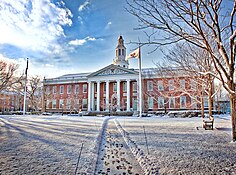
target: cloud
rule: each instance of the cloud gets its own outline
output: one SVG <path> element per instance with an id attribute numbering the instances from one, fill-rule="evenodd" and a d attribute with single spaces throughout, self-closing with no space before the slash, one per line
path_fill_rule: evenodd
<path id="1" fill-rule="evenodd" d="M 87 8 L 90 4 L 91 3 L 87 0 L 83 3 L 83 4 L 79 6 L 78 11 L 80 12 Z"/>
<path id="2" fill-rule="evenodd" d="M 57 53 L 64 49 L 58 42 L 61 37 L 65 37 L 63 27 L 72 25 L 71 17 L 73 16 L 70 10 L 66 7 L 62 0 L 61 3 L 56 5 L 51 2 L 51 0 L 28 0 L 14 1 L 2 0 L 0 4 L 0 21 L 1 25 L 0 30 L 0 44 L 7 44 L 15 46 L 19 48 L 24 49 L 50 54 Z"/>
<path id="3" fill-rule="evenodd" d="M 106 30 L 108 30 L 112 24 L 112 22 L 110 20 L 105 27 Z"/>
<path id="4" fill-rule="evenodd" d="M 97 39 L 93 37 L 89 37 L 89 36 L 83 39 L 81 39 L 71 40 L 69 43 L 69 45 L 80 46 L 85 44 L 86 42 L 90 41 L 94 41 Z"/>
<path id="5" fill-rule="evenodd" d="M 82 26 L 83 24 L 83 18 L 80 16 L 78 16 L 78 21 L 79 21 Z"/>

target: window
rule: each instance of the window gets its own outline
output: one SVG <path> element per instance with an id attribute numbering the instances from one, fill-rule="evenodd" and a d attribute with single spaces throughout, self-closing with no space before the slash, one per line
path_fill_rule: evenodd
<path id="1" fill-rule="evenodd" d="M 104 88 L 104 92 L 106 92 L 106 83 L 104 83 L 103 90 Z"/>
<path id="2" fill-rule="evenodd" d="M 169 100 L 169 107 L 170 109 L 173 108 L 171 109 L 175 108 L 175 98 L 174 97 L 170 97 Z"/>
<path id="3" fill-rule="evenodd" d="M 153 109 L 153 97 L 148 97 L 148 107 L 149 109 Z"/>
<path id="4" fill-rule="evenodd" d="M 82 109 L 87 109 L 87 99 L 82 99 Z"/>
<path id="5" fill-rule="evenodd" d="M 147 81 L 147 90 L 149 91 L 153 91 L 153 81 Z"/>
<path id="6" fill-rule="evenodd" d="M 123 82 L 123 92 L 127 92 L 127 82 Z"/>
<path id="7" fill-rule="evenodd" d="M 119 55 L 120 57 L 121 53 L 121 49 L 118 49 Z"/>
<path id="8" fill-rule="evenodd" d="M 83 93 L 87 93 L 87 84 L 83 84 Z"/>
<path id="9" fill-rule="evenodd" d="M 72 85 L 67 85 L 67 94 L 71 94 L 72 90 Z"/>
<path id="10" fill-rule="evenodd" d="M 59 108 L 62 109 L 64 104 L 63 103 L 63 99 L 60 99 L 59 102 Z"/>
<path id="11" fill-rule="evenodd" d="M 191 85 L 191 89 L 194 90 L 196 90 L 197 89 L 196 84 L 197 83 L 193 80 L 190 81 Z"/>
<path id="12" fill-rule="evenodd" d="M 122 55 L 125 55 L 124 49 L 122 49 Z"/>
<path id="13" fill-rule="evenodd" d="M 180 83 L 180 89 L 183 90 L 185 89 L 185 80 L 181 80 L 179 81 Z"/>
<path id="14" fill-rule="evenodd" d="M 135 112 L 137 109 L 137 104 L 138 106 L 137 102 L 137 98 L 135 97 L 133 97 L 132 100 L 132 107 Z"/>
<path id="15" fill-rule="evenodd" d="M 164 90 L 163 81 L 158 81 L 158 89 L 159 91 L 163 91 Z"/>
<path id="16" fill-rule="evenodd" d="M 75 85 L 75 94 L 79 94 L 79 85 Z"/>
<path id="17" fill-rule="evenodd" d="M 64 94 L 64 86 L 62 84 L 60 87 L 60 94 Z"/>
<path id="18" fill-rule="evenodd" d="M 52 109 L 56 109 L 56 100 L 52 100 Z"/>
<path id="19" fill-rule="evenodd" d="M 174 80 L 170 80 L 168 81 L 169 91 L 174 90 Z"/>
<path id="20" fill-rule="evenodd" d="M 198 97 L 191 97 L 191 104 L 192 108 L 196 109 L 197 107 L 197 102 L 196 98 Z"/>
<path id="21" fill-rule="evenodd" d="M 113 92 L 117 92 L 117 83 L 113 83 Z"/>
<path id="22" fill-rule="evenodd" d="M 57 92 L 57 86 L 53 86 L 53 94 L 56 94 Z"/>
<path id="23" fill-rule="evenodd" d="M 204 108 L 208 108 L 208 97 L 206 96 L 204 97 L 203 98 L 204 104 Z"/>
<path id="24" fill-rule="evenodd" d="M 186 96 L 181 96 L 180 99 L 180 108 L 186 108 Z"/>
<path id="25" fill-rule="evenodd" d="M 46 93 L 49 94 L 50 92 L 50 87 L 48 85 L 46 88 Z"/>
<path id="26" fill-rule="evenodd" d="M 94 84 L 94 92 L 97 93 L 97 84 Z"/>
<path id="27" fill-rule="evenodd" d="M 158 97 L 158 108 L 164 108 L 164 97 Z"/>
<path id="28" fill-rule="evenodd" d="M 49 109 L 50 105 L 50 100 L 47 100 L 46 103 L 46 108 Z"/>
<path id="29" fill-rule="evenodd" d="M 66 105 L 67 109 L 71 109 L 71 99 L 67 99 Z"/>
<path id="30" fill-rule="evenodd" d="M 133 90 L 133 92 L 137 92 L 137 82 L 133 82 L 132 84 Z"/>
<path id="31" fill-rule="evenodd" d="M 80 100 L 78 99 L 74 99 L 74 103 L 76 109 L 77 107 L 78 109 L 79 105 Z"/>

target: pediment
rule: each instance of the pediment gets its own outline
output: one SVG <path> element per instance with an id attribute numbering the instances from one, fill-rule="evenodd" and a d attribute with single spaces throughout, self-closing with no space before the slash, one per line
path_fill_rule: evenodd
<path id="1" fill-rule="evenodd" d="M 89 75 L 89 77 L 100 76 L 108 76 L 117 75 L 132 74 L 138 74 L 138 72 L 136 72 L 136 71 L 125 68 L 111 64 L 111 65 L 108 66 L 93 73 Z"/>

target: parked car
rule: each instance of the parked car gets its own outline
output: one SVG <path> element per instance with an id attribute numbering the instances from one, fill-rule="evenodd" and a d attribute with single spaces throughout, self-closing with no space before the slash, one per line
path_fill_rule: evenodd
<path id="1" fill-rule="evenodd" d="M 48 112 L 43 112 L 42 115 L 52 116 L 51 115 L 53 114 Z"/>

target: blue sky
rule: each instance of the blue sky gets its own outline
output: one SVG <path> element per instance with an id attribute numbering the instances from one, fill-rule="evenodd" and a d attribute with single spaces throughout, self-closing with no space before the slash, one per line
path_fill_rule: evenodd
<path id="1" fill-rule="evenodd" d="M 122 35 L 126 43 L 142 38 L 143 32 L 134 30 L 138 25 L 138 20 L 126 12 L 124 8 L 126 5 L 125 0 L 63 0 L 59 1 L 55 0 L 20 0 L 16 1 L 2 0 L 0 4 L 0 21 L 1 25 L 0 32 L 0 59 L 15 60 L 20 64 L 20 70 L 24 69 L 26 57 L 30 59 L 29 70 L 29 74 L 49 77 L 54 77 L 69 73 L 91 72 L 102 68 L 110 64 L 115 56 L 115 49 L 119 35 Z M 156 53 L 149 54 L 150 48 L 142 49 L 143 67 L 155 67 L 152 61 L 156 62 L 161 55 Z M 137 46 L 126 44 L 127 52 L 128 53 Z M 130 67 L 137 68 L 137 60 L 131 60 Z M 156 55 L 160 56 L 157 59 Z"/>

